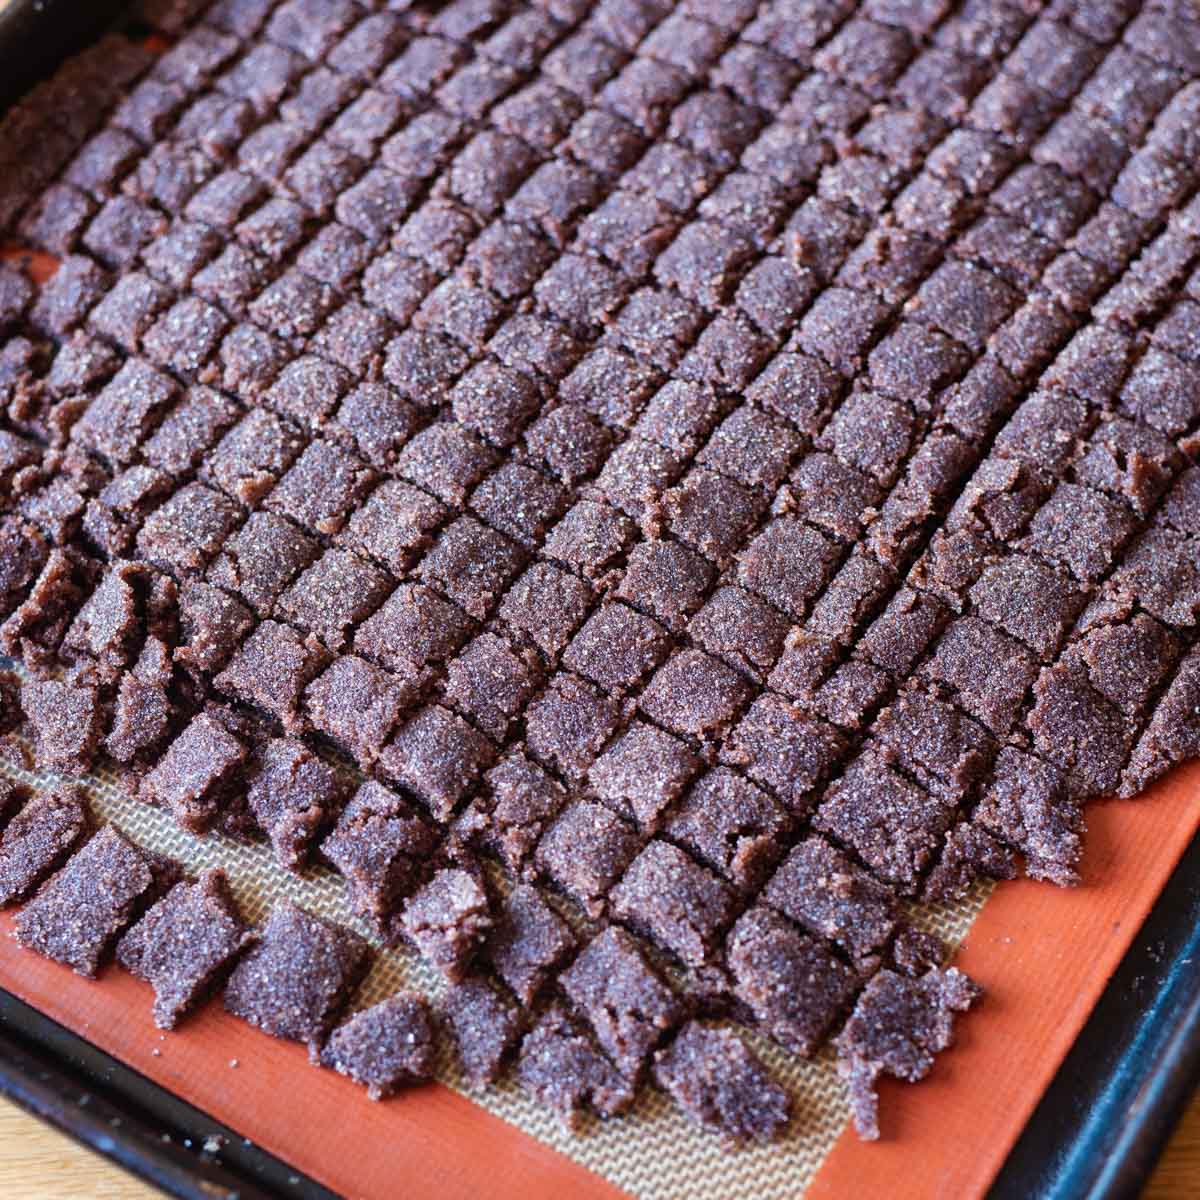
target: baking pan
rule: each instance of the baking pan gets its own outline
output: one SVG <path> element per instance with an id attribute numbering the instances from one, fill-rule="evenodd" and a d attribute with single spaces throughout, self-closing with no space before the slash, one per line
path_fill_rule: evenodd
<path id="1" fill-rule="evenodd" d="M 991 1200 L 1013 1200 L 1033 1196 L 1054 1200 L 1110 1200 L 1138 1195 L 1200 1079 L 1200 837 L 1184 855 L 992 1187 Z"/>
<path id="2" fill-rule="evenodd" d="M 1200 838 L 1184 855 L 990 1189 L 991 1199 L 1106 1200 L 1137 1195 L 1200 1077 Z M 170 1194 L 197 1200 L 236 1196 L 244 1200 L 284 1197 L 325 1200 L 334 1194 L 5 991 L 0 988 L 0 1093 Z M 0 109 L 118 18 L 125 6 L 111 0 L 0 0 Z"/>
<path id="3" fill-rule="evenodd" d="M 6 991 L 0 990 L 0 1094 L 168 1193 L 189 1200 L 259 1200 L 285 1196 L 305 1200 L 332 1200 L 334 1194 L 250 1143 L 169 1092 L 86 1042 Z"/>
<path id="4" fill-rule="evenodd" d="M 24 0 L 0 0 L 0 110 L 19 97 L 35 83 L 52 72 L 63 59 L 95 38 L 116 20 L 129 5 L 120 0 Z"/>

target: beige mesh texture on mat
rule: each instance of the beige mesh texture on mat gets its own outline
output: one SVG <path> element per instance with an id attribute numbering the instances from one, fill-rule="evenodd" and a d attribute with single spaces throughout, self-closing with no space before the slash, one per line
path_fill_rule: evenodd
<path id="1" fill-rule="evenodd" d="M 783 1138 L 775 1144 L 731 1151 L 717 1138 L 693 1126 L 660 1091 L 644 1087 L 631 1114 L 610 1124 L 589 1118 L 578 1135 L 564 1131 L 555 1116 L 528 1098 L 510 1078 L 487 1090 L 472 1088 L 461 1078 L 447 1039 L 442 1040 L 437 1077 L 493 1114 L 562 1153 L 636 1197 L 655 1200 L 686 1196 L 700 1200 L 781 1200 L 803 1193 L 850 1116 L 830 1047 L 809 1062 L 787 1053 L 764 1037 L 740 1030 L 794 1098 L 795 1118 Z M 279 869 L 267 844 L 243 844 L 215 834 L 197 838 L 182 831 L 170 815 L 132 798 L 107 771 L 83 779 L 97 817 L 112 822 L 142 846 L 171 856 L 192 873 L 209 866 L 224 869 L 246 917 L 258 921 L 283 897 L 359 931 L 381 950 L 353 1005 L 362 1008 L 404 987 L 419 990 L 435 1002 L 444 986 L 439 975 L 412 953 L 383 950 L 369 926 L 352 914 L 339 875 L 318 867 L 299 877 Z M 906 914 L 916 925 L 938 933 L 952 948 L 962 940 L 985 900 L 991 885 L 978 885 L 962 902 L 949 906 L 911 906 Z M 42 790 L 59 781 L 54 777 L 21 770 L 0 760 L 0 774 Z"/>

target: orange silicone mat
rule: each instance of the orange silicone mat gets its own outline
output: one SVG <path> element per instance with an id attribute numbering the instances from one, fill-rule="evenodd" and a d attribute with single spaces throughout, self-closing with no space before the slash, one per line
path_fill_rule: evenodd
<path id="1" fill-rule="evenodd" d="M 984 1193 L 1200 822 L 1200 762 L 1177 770 L 1136 801 L 1099 803 L 1089 810 L 1089 833 L 1081 888 L 1066 891 L 1028 881 L 1004 885 L 992 893 L 955 960 L 987 988 L 987 1001 L 959 1024 L 959 1040 L 920 1086 L 883 1085 L 881 1142 L 864 1145 L 847 1129 L 836 1142 L 805 1194 L 824 1199 L 871 1195 L 969 1200 Z M 349 1197 L 394 1197 L 401 1180 L 406 1200 L 597 1198 L 621 1195 L 620 1189 L 447 1087 L 434 1085 L 377 1105 L 339 1076 L 310 1068 L 304 1049 L 270 1040 L 210 1004 L 176 1034 L 163 1035 L 151 1024 L 147 987 L 112 967 L 95 984 L 22 950 L 6 935 L 0 939 L 0 983 L 48 1015 L 327 1186 Z M 9 933 L 11 917 L 0 917 L 0 928 Z"/>

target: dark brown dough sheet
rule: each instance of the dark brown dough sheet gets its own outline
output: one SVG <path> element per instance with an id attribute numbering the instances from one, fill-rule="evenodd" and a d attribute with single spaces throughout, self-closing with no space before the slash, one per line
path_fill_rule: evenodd
<path id="1" fill-rule="evenodd" d="M 803 1058 L 833 1046 L 861 1133 L 876 1137 L 875 1080 L 923 1078 L 978 992 L 922 925 L 985 879 L 1076 880 L 1087 801 L 1134 793 L 1199 750 L 1196 629 L 1200 609 L 1200 19 L 1185 0 L 682 0 L 448 0 L 182 0 L 145 5 L 154 52 L 117 35 L 66 65 L 0 121 L 0 227 L 11 250 L 0 270 L 0 651 L 24 664 L 0 689 L 6 756 L 30 744 L 36 768 L 79 776 L 100 765 L 197 836 L 267 841 L 282 871 L 336 871 L 379 943 L 419 953 L 447 982 L 442 1015 L 466 1077 L 482 1086 L 506 1073 L 567 1124 L 626 1112 L 645 1083 L 733 1142 L 779 1137 L 794 1104 L 735 1026 Z M 432 1073 L 434 1024 L 407 993 L 354 1011 L 372 950 L 361 935 L 284 904 L 251 935 L 217 875 L 167 888 L 163 867 L 108 826 L 68 857 L 88 825 L 83 807 L 63 789 L 21 807 L 0 797 L 3 900 L 32 898 L 17 919 L 25 943 L 92 973 L 109 953 L 155 985 L 157 1020 L 168 1026 L 222 984 L 225 1007 L 382 1095 Z"/>

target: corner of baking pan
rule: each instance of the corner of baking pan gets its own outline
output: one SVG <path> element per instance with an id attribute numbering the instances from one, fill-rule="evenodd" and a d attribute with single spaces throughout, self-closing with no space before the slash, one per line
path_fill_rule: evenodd
<path id="1" fill-rule="evenodd" d="M 128 13 L 129 0 L 0 0 L 0 112 L 40 80 L 49 75 L 66 56 L 80 49 Z"/>
<path id="2" fill-rule="evenodd" d="M 1018 1140 L 989 1193 L 989 1200 L 1132 1200 L 1138 1196 L 1200 1080 L 1200 836 L 1185 853 Z"/>

